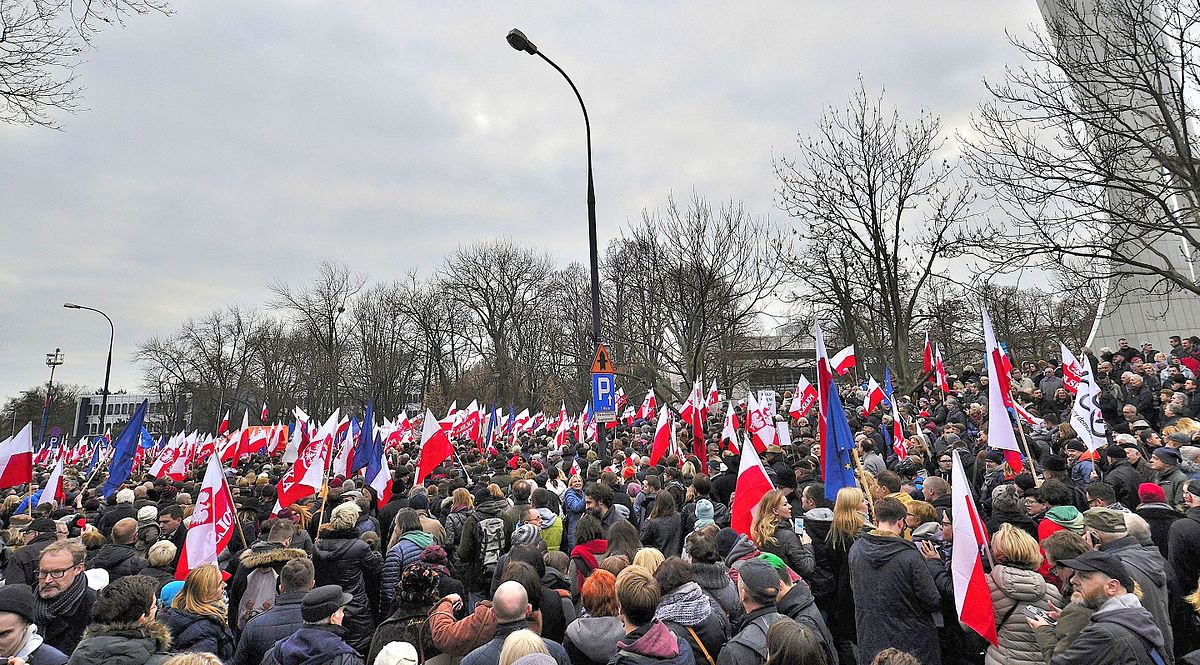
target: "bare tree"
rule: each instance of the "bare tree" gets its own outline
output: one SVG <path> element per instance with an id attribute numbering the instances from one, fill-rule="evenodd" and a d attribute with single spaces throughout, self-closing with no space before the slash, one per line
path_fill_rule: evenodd
<path id="1" fill-rule="evenodd" d="M 75 68 L 83 51 L 102 27 L 121 23 L 129 16 L 154 12 L 169 13 L 169 5 L 159 0 L 0 0 L 0 122 L 51 127 L 57 126 L 51 116 L 53 110 L 72 111 L 77 109 L 82 90 L 76 78 Z"/>
<path id="2" fill-rule="evenodd" d="M 939 119 L 924 110 L 911 120 L 903 120 L 896 110 L 884 107 L 883 95 L 870 99 L 861 82 L 844 110 L 830 107 L 818 122 L 815 135 L 799 138 L 799 157 L 776 159 L 780 204 L 795 220 L 796 249 L 787 263 L 791 275 L 809 286 L 809 297 L 816 308 L 833 314 L 844 343 L 857 342 L 880 353 L 880 361 L 891 365 L 901 386 L 915 380 L 910 368 L 915 325 L 923 320 L 920 310 L 922 294 L 932 284 L 946 279 L 947 260 L 956 256 L 955 231 L 972 215 L 973 192 L 959 179 L 954 164 L 937 158 L 944 143 Z"/>
<path id="3" fill-rule="evenodd" d="M 1048 27 L 1011 40 L 1028 64 L 1008 69 L 1004 81 L 986 83 L 992 98 L 981 106 L 963 143 L 968 164 L 981 182 L 991 188 L 1007 216 L 990 220 L 964 237 L 972 253 L 983 260 L 982 277 L 1032 267 L 1056 271 L 1075 285 L 1108 286 L 1109 303 L 1116 304 L 1125 298 L 1186 292 L 1200 295 L 1200 284 L 1190 266 L 1200 246 L 1200 164 L 1194 131 L 1200 67 L 1197 57 L 1200 4 L 1193 0 L 1043 0 Z"/>

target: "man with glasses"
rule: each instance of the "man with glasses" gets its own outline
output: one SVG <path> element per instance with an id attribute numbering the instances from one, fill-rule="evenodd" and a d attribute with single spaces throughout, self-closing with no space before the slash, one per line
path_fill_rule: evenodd
<path id="1" fill-rule="evenodd" d="M 36 575 L 37 579 L 35 606 L 35 622 L 43 631 L 45 642 L 66 654 L 72 653 L 82 637 L 85 628 L 91 621 L 92 608 L 97 595 L 88 585 L 83 569 L 86 550 L 83 544 L 76 540 L 54 542 L 42 551 Z"/>

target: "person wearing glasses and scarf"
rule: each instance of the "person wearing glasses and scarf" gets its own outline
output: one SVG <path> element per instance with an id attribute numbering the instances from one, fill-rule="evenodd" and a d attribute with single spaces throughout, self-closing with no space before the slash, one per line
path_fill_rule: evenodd
<path id="1" fill-rule="evenodd" d="M 37 572 L 38 583 L 34 608 L 36 624 L 42 629 L 45 643 L 66 654 L 72 653 L 81 639 L 85 628 L 91 621 L 96 594 L 88 585 L 83 566 L 86 550 L 82 543 L 72 540 L 54 542 L 42 551 Z"/>

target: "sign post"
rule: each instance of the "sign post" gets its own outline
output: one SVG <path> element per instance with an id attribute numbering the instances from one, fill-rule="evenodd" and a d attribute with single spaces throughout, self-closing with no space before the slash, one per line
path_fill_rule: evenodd
<path id="1" fill-rule="evenodd" d="M 592 367 L 592 392 L 591 411 L 596 422 L 601 423 L 613 422 L 617 419 L 616 406 L 616 393 L 615 370 L 604 344 L 599 344 Z"/>

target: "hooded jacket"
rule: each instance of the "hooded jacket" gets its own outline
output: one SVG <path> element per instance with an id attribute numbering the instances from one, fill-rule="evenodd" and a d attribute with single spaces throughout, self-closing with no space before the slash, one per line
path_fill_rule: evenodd
<path id="1" fill-rule="evenodd" d="M 102 546 L 86 565 L 86 569 L 103 569 L 109 573 L 110 582 L 126 576 L 137 575 L 148 565 L 147 559 L 139 555 L 135 548 L 131 545 L 121 545 L 109 543 Z"/>
<path id="2" fill-rule="evenodd" d="M 106 665 L 160 665 L 170 658 L 171 635 L 163 624 L 156 621 L 142 623 L 91 624 L 86 630 L 82 639 L 71 656 L 68 665 L 90 665 L 102 663 Z"/>
<path id="3" fill-rule="evenodd" d="M 1169 662 L 1173 661 L 1173 638 L 1168 595 L 1168 574 L 1165 560 L 1155 547 L 1142 547 L 1133 536 L 1127 536 L 1102 545 L 1100 549 L 1117 555 L 1125 565 L 1131 578 L 1141 587 L 1142 596 L 1140 605 L 1151 614 L 1154 622 L 1165 641 L 1165 651 L 1163 655 Z"/>
<path id="4" fill-rule="evenodd" d="M 456 554 L 459 560 L 464 563 L 467 571 L 467 579 L 463 579 L 468 591 L 486 592 L 491 579 L 483 569 L 480 548 L 481 544 L 477 542 L 476 525 L 482 520 L 496 517 L 503 518 L 505 502 L 497 498 L 478 503 L 475 511 L 465 521 Z M 504 533 L 511 534 L 513 528 L 506 520 Z M 507 551 L 509 543 L 502 543 L 501 552 Z M 504 539 L 508 540 L 507 534 Z"/>
<path id="5" fill-rule="evenodd" d="M 13 656 L 23 659 L 27 665 L 65 665 L 68 661 L 68 657 L 59 650 L 44 643 L 44 639 L 37 631 L 36 625 L 30 624 L 26 629 L 26 640 Z"/>
<path id="6" fill-rule="evenodd" d="M 610 665 L 691 665 L 695 662 L 693 653 L 687 642 L 680 639 L 662 622 L 655 621 L 648 625 L 640 627 L 627 635 L 623 641 L 619 642 L 616 656 L 610 661 Z"/>
<path id="7" fill-rule="evenodd" d="M 736 622 L 744 611 L 738 594 L 737 587 L 730 577 L 728 568 L 724 564 L 719 562 L 708 564 L 693 561 L 691 566 L 697 582 L 702 589 L 716 600 L 720 607 L 729 617 L 732 622 Z"/>
<path id="8" fill-rule="evenodd" d="M 228 626 L 210 616 L 199 615 L 172 607 L 163 612 L 162 620 L 170 630 L 175 651 L 205 651 L 217 655 L 222 661 L 227 662 L 233 658 L 236 642 L 234 637 Z"/>
<path id="9" fill-rule="evenodd" d="M 1157 649 L 1162 655 L 1164 647 L 1164 639 L 1148 611 L 1143 608 L 1131 592 L 1108 600 L 1092 616 L 1090 622 L 1069 646 L 1051 660 L 1049 665 L 1155 665 L 1150 650 Z M 1039 627 L 1039 632 L 1053 629 Z"/>
<path id="10" fill-rule="evenodd" d="M 353 599 L 344 609 L 343 625 L 350 638 L 350 645 L 361 653 L 366 653 L 375 627 L 366 589 L 366 579 L 378 577 L 383 565 L 381 556 L 359 537 L 357 530 L 352 527 L 344 530 L 329 529 L 315 544 L 316 549 L 314 557 L 316 585 L 336 584 L 342 587 L 343 591 L 352 595 Z"/>
<path id="11" fill-rule="evenodd" d="M 605 665 L 617 654 L 617 643 L 625 639 L 624 623 L 617 617 L 583 617 L 577 619 L 567 627 L 565 640 L 563 644 L 573 665 Z"/>
<path id="12" fill-rule="evenodd" d="M 996 622 L 1004 621 L 997 624 L 998 644 L 987 648 L 984 665 L 1043 665 L 1043 655 L 1032 629 L 1028 626 L 1021 608 L 1029 604 L 1046 611 L 1062 602 L 1060 593 L 1037 572 L 1000 564 L 986 577 Z"/>
<path id="13" fill-rule="evenodd" d="M 401 536 L 388 552 L 384 560 L 381 576 L 380 584 L 383 600 L 382 609 L 390 614 L 393 609 L 392 605 L 396 586 L 400 579 L 403 570 L 412 564 L 420 562 L 423 550 L 434 543 L 435 539 L 425 531 L 408 531 Z"/>
<path id="14" fill-rule="evenodd" d="M 766 634 L 770 626 L 786 617 L 778 612 L 775 605 L 767 605 L 747 613 L 740 622 L 735 637 L 726 644 L 717 658 L 718 665 L 761 665 L 765 662 L 767 654 Z"/>
<path id="15" fill-rule="evenodd" d="M 940 611 L 940 596 L 931 567 L 941 563 L 927 561 L 919 554 L 914 544 L 889 533 L 876 530 L 859 537 L 851 548 L 848 556 L 858 638 L 858 663 L 868 665 L 879 651 L 888 647 L 894 647 L 912 654 L 924 665 L 940 665 L 940 651 L 933 615 Z"/>
<path id="16" fill-rule="evenodd" d="M 276 643 L 267 653 L 263 660 L 263 665 L 363 665 L 364 661 L 344 639 L 345 631 L 342 627 L 330 624 L 307 624 L 292 635 Z"/>
<path id="17" fill-rule="evenodd" d="M 832 554 L 827 540 L 833 518 L 832 510 L 825 508 L 815 508 L 803 514 L 804 526 L 812 541 L 814 564 L 813 572 L 803 577 L 808 581 L 811 592 L 822 610 L 828 611 L 830 598 L 836 593 L 836 582 L 833 570 Z"/>
<path id="18" fill-rule="evenodd" d="M 285 564 L 293 559 L 308 558 L 304 550 L 299 548 L 284 547 L 282 544 L 263 541 L 257 541 L 239 554 L 237 566 L 229 583 L 229 607 L 230 625 L 236 626 L 240 603 L 245 591 L 249 574 L 255 570 L 266 567 L 272 567 L 278 574 Z"/>
<path id="19" fill-rule="evenodd" d="M 833 638 L 816 604 L 815 599 L 810 589 L 804 582 L 800 581 L 793 585 L 791 589 L 778 601 L 777 608 L 780 613 L 812 629 L 820 639 L 825 656 L 827 665 L 838 665 L 838 657 Z"/>

